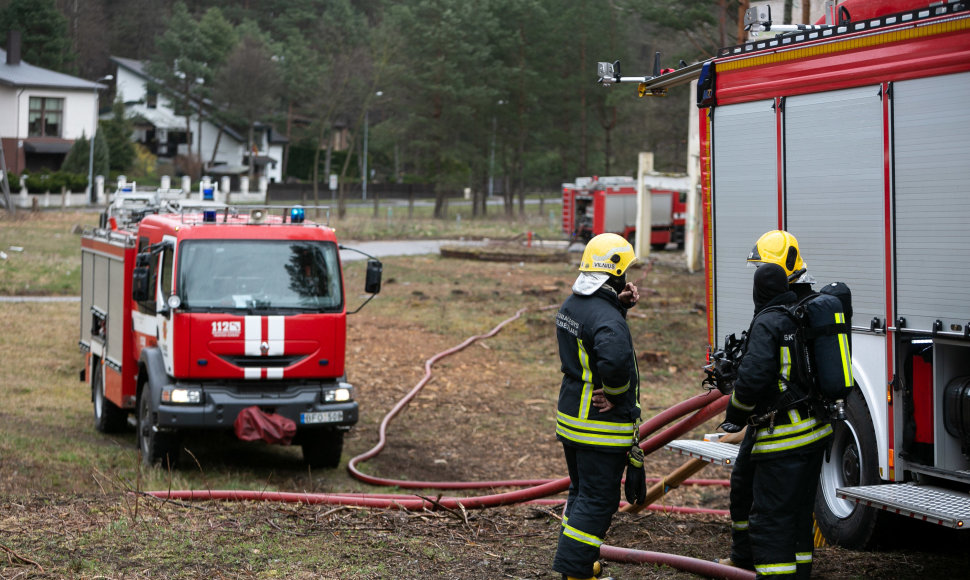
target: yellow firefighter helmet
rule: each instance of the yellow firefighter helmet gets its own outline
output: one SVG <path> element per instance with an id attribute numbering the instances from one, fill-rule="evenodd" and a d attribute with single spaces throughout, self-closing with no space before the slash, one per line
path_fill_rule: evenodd
<path id="1" fill-rule="evenodd" d="M 789 277 L 805 268 L 799 249 L 797 240 L 791 233 L 781 230 L 773 230 L 762 235 L 758 240 L 747 259 L 748 263 L 772 263 L 781 266 Z"/>
<path id="2" fill-rule="evenodd" d="M 609 233 L 604 233 L 594 237 L 588 242 L 584 251 L 579 269 L 580 272 L 596 272 L 609 274 L 615 276 L 621 276 L 637 259 L 632 245 L 620 235 Z"/>

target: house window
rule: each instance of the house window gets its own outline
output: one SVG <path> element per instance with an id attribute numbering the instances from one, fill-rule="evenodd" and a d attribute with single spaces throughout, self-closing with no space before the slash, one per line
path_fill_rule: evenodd
<path id="1" fill-rule="evenodd" d="M 29 102 L 28 135 L 32 137 L 61 137 L 64 99 L 48 97 L 30 97 Z"/>
<path id="2" fill-rule="evenodd" d="M 146 94 L 146 104 L 147 108 L 152 109 L 157 108 L 157 99 L 158 95 L 157 90 L 149 88 Z"/>

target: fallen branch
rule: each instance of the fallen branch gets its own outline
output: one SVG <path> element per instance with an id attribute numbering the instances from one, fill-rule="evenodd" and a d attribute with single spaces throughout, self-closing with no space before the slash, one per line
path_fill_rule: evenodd
<path id="1" fill-rule="evenodd" d="M 0 544 L 0 548 L 7 554 L 8 560 L 12 562 L 11 558 L 18 560 L 24 563 L 30 564 L 36 566 L 42 574 L 44 572 L 44 568 L 38 563 L 30 559 L 20 555 L 16 552 L 10 548 L 5 545 Z"/>

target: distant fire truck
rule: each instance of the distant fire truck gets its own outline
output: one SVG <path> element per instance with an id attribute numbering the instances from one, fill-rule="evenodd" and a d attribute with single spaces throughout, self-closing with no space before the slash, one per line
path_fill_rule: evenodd
<path id="1" fill-rule="evenodd" d="M 82 273 L 80 346 L 86 360 L 81 376 L 91 388 L 95 427 L 104 433 L 125 429 L 130 412 L 134 414 L 143 462 L 176 465 L 185 436 L 219 430 L 233 431 L 242 439 L 301 444 L 305 461 L 313 467 L 335 467 L 340 461 L 344 433 L 358 421 L 358 406 L 345 376 L 346 298 L 337 241 L 333 229 L 305 221 L 303 208 L 231 207 L 213 202 L 208 189 L 200 201 L 161 193 L 121 192 L 102 216 L 100 226 L 83 233 L 81 241 Z M 376 294 L 381 288 L 381 263 L 373 259 L 368 262 L 365 293 Z"/>
<path id="2" fill-rule="evenodd" d="M 843 281 L 851 287 L 853 308 L 851 347 L 853 375 L 859 388 L 846 400 L 846 420 L 834 422 L 835 438 L 822 470 L 814 516 L 828 541 L 852 548 L 871 545 L 889 512 L 958 529 L 970 528 L 970 272 L 961 256 L 970 245 L 970 130 L 970 2 L 950 0 L 848 0 L 837 5 L 830 1 L 827 22 L 805 27 L 772 25 L 766 5 L 750 9 L 744 21 L 753 31 L 782 33 L 723 49 L 713 59 L 652 77 L 620 77 L 609 63 L 599 63 L 602 82 L 637 82 L 641 95 L 663 95 L 668 88 L 696 79 L 708 296 L 709 342 L 713 350 L 724 346 L 726 336 L 746 329 L 751 317 L 751 271 L 744 260 L 758 236 L 772 229 L 785 229 L 796 235 L 809 272 L 821 283 Z"/>
<path id="3" fill-rule="evenodd" d="M 578 177 L 575 182 L 563 184 L 562 224 L 563 232 L 574 240 L 585 242 L 600 233 L 616 233 L 633 242 L 636 234 L 637 186 L 635 178 L 622 176 L 596 177 Z M 650 245 L 655 250 L 663 250 L 669 243 L 675 243 L 679 249 L 683 249 L 687 206 L 686 202 L 688 181 L 685 175 L 657 173 L 644 175 L 644 188 L 651 194 L 651 228 Z"/>

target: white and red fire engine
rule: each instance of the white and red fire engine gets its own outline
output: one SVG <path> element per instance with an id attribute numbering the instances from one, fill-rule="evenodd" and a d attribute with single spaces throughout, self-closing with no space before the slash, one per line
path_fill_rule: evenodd
<path id="1" fill-rule="evenodd" d="M 745 330 L 751 317 L 751 272 L 744 259 L 762 232 L 785 228 L 796 236 L 808 269 L 819 282 L 845 281 L 852 290 L 852 365 L 858 389 L 846 402 L 847 420 L 834 423 L 835 439 L 822 471 L 815 515 L 827 540 L 849 547 L 869 546 L 889 512 L 955 528 L 970 525 L 970 273 L 963 258 L 970 245 L 970 106 L 970 3 L 960 0 L 850 0 L 829 6 L 834 19 L 724 49 L 708 61 L 654 77 L 609 77 L 610 63 L 599 64 L 607 82 L 639 82 L 641 94 L 662 95 L 671 86 L 697 79 L 702 187 L 710 348 L 721 348 L 725 336 Z M 763 5 L 745 21 L 762 30 L 779 30 L 764 19 Z"/>
<path id="2" fill-rule="evenodd" d="M 603 233 L 616 233 L 633 242 L 636 234 L 637 194 L 636 178 L 620 176 L 596 177 L 578 177 L 575 182 L 563 184 L 562 225 L 563 232 L 573 240 L 586 242 L 594 236 Z M 644 187 L 651 197 L 651 230 L 650 245 L 655 250 L 661 250 L 671 243 L 677 244 L 678 249 L 683 249 L 686 219 L 686 201 L 688 181 L 684 174 L 644 174 Z"/>
<path id="3" fill-rule="evenodd" d="M 143 462 L 176 464 L 185 435 L 232 429 L 241 439 L 300 444 L 308 465 L 334 468 L 340 461 L 344 433 L 358 421 L 358 406 L 345 376 L 346 300 L 337 240 L 331 228 L 305 221 L 303 208 L 246 207 L 237 209 L 205 199 L 187 200 L 182 194 L 120 192 L 102 217 L 101 226 L 82 235 L 81 349 L 86 355 L 82 379 L 90 383 L 96 428 L 104 433 L 125 429 L 130 413 L 134 415 Z M 376 294 L 380 289 L 381 262 L 370 260 L 367 267 L 366 293 Z"/>

